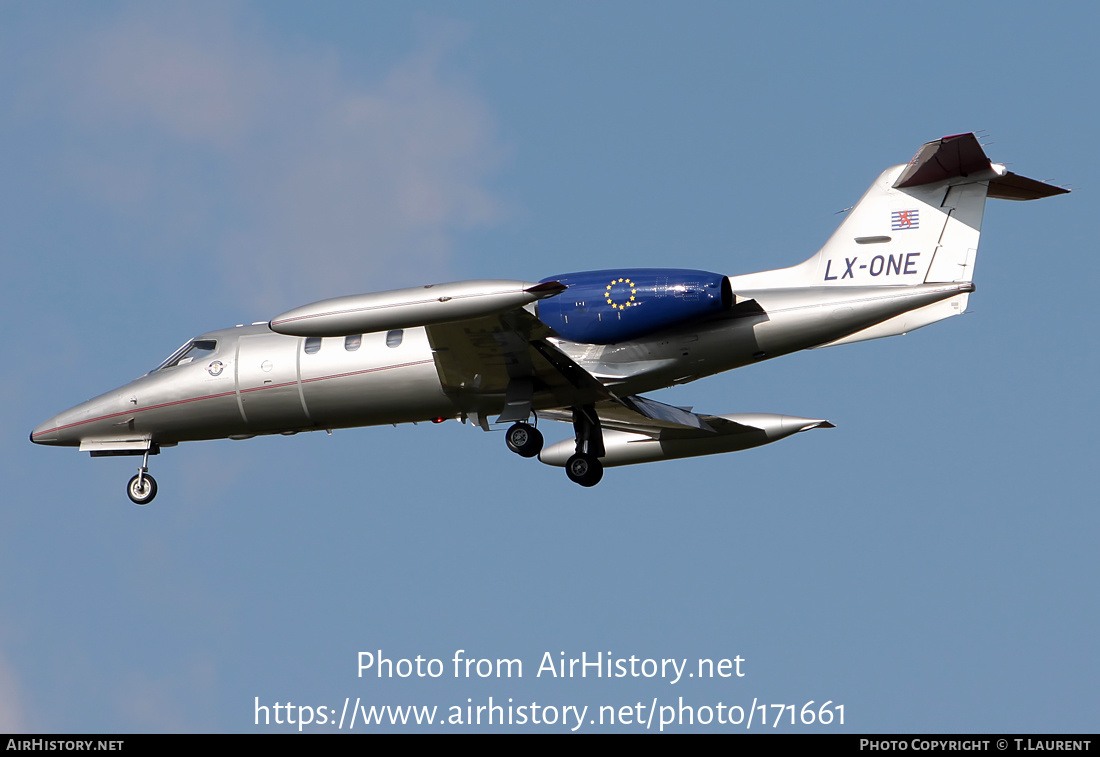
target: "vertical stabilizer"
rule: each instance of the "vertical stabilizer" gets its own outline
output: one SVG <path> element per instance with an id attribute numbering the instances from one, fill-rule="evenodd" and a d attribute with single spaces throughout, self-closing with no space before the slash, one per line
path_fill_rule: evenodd
<path id="1" fill-rule="evenodd" d="M 880 175 L 825 244 L 811 259 L 790 268 L 729 278 L 734 292 L 775 288 L 909 286 L 931 283 L 972 283 L 986 197 L 1017 200 L 1036 199 L 1069 191 L 1011 173 L 1002 165 L 991 162 L 972 132 L 943 138 L 923 145 L 908 164 L 892 167 Z M 855 341 L 901 333 L 965 311 L 968 294 L 959 295 L 847 337 L 844 341 Z"/>

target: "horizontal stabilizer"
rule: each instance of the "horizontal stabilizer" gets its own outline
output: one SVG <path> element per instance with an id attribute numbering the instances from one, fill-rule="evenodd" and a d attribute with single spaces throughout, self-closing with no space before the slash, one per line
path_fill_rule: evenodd
<path id="1" fill-rule="evenodd" d="M 956 180 L 989 181 L 988 197 L 996 199 L 1021 200 L 1039 199 L 1065 193 L 1069 190 L 1006 171 L 1003 166 L 994 164 L 990 161 L 973 133 L 949 136 L 923 145 L 892 186 L 898 189 L 915 187 L 943 182 L 963 183 Z"/>
<path id="2" fill-rule="evenodd" d="M 989 174 L 988 179 L 993 176 L 991 163 L 974 134 L 969 133 L 949 136 L 923 145 L 909 163 L 894 184 L 895 188 L 906 188 L 947 181 L 955 178 L 970 177 L 976 174 Z"/>
<path id="3" fill-rule="evenodd" d="M 1008 172 L 1003 176 L 990 181 L 989 186 L 988 197 L 996 199 L 1017 200 L 1033 200 L 1068 193 L 1070 190 Z"/>

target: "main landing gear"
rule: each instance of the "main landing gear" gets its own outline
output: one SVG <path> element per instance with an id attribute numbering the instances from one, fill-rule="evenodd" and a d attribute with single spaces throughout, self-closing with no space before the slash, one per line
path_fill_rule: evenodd
<path id="1" fill-rule="evenodd" d="M 148 472 L 148 460 L 149 452 L 145 451 L 142 464 L 138 470 L 138 474 L 132 477 L 127 486 L 127 494 L 131 501 L 138 505 L 146 505 L 154 499 L 157 493 L 157 484 L 155 480 Z"/>
<path id="2" fill-rule="evenodd" d="M 514 423 L 507 431 L 505 439 L 509 449 L 522 457 L 529 458 L 537 456 L 543 448 L 543 436 L 536 428 L 525 422 Z"/>
<path id="3" fill-rule="evenodd" d="M 593 405 L 573 407 L 573 422 L 576 439 L 576 453 L 566 461 L 566 473 L 570 480 L 584 487 L 593 487 L 602 479 L 603 467 L 599 458 L 605 455 L 601 423 Z"/>
<path id="4" fill-rule="evenodd" d="M 566 473 L 570 480 L 584 487 L 591 487 L 599 483 L 603 475 L 603 466 L 599 458 L 605 455 L 601 425 L 593 404 L 572 408 L 574 429 L 576 437 L 576 453 L 566 461 Z M 536 428 L 525 421 L 514 423 L 506 432 L 505 440 L 509 449 L 522 457 L 529 458 L 537 456 L 543 449 L 543 436 Z"/>
<path id="5" fill-rule="evenodd" d="M 566 473 L 570 480 L 582 486 L 589 487 L 595 486 L 602 479 L 603 467 L 598 458 L 586 453 L 578 453 L 571 456 L 566 463 Z"/>

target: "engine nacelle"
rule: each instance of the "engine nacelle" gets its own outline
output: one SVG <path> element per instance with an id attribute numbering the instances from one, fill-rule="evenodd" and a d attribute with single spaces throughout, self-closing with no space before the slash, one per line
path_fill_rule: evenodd
<path id="1" fill-rule="evenodd" d="M 594 344 L 610 344 L 637 338 L 662 329 L 730 309 L 735 301 L 727 276 L 708 272 L 679 269 L 617 269 L 569 274 L 547 278 L 545 282 L 558 281 L 570 288 L 558 296 L 538 303 L 538 315 L 541 321 L 570 341 Z"/>

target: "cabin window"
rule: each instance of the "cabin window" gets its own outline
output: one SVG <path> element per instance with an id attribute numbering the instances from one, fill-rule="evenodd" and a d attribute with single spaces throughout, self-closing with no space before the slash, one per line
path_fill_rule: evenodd
<path id="1" fill-rule="evenodd" d="M 362 334 L 357 334 L 355 335 L 350 335 L 345 337 L 345 349 L 348 351 L 355 351 L 360 348 L 362 340 Z"/>
<path id="2" fill-rule="evenodd" d="M 321 337 L 309 337 L 305 339 L 304 350 L 306 354 L 315 354 L 320 350 L 322 341 Z"/>
<path id="3" fill-rule="evenodd" d="M 403 337 L 403 329 L 389 330 L 386 335 L 386 343 L 387 347 L 394 348 L 398 347 L 402 343 Z"/>

